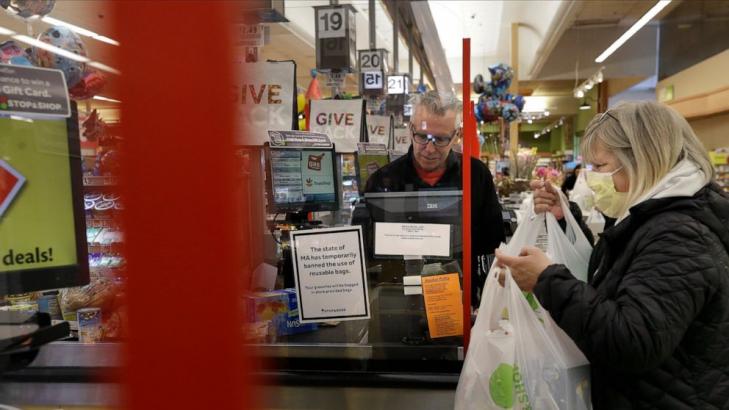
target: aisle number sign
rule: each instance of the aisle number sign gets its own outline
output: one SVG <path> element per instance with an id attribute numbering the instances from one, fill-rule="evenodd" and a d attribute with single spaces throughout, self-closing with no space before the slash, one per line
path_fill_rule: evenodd
<path id="1" fill-rule="evenodd" d="M 387 71 L 387 50 L 383 49 L 378 49 L 374 50 L 359 50 L 359 68 L 361 72 L 382 71 Z"/>
<path id="2" fill-rule="evenodd" d="M 352 5 L 314 6 L 316 23 L 315 28 L 317 69 L 321 71 L 340 71 L 351 72 L 355 70 L 356 32 L 355 11 Z"/>
<path id="3" fill-rule="evenodd" d="M 318 10 L 317 17 L 317 26 L 320 39 L 344 37 L 346 29 L 345 12 L 345 8 L 329 8 Z"/>
<path id="4" fill-rule="evenodd" d="M 382 72 L 374 71 L 372 72 L 366 72 L 362 73 L 363 89 L 366 90 L 384 90 L 384 75 Z"/>
<path id="5" fill-rule="evenodd" d="M 403 94 L 407 93 L 407 77 L 403 75 L 392 75 L 387 77 L 387 94 Z"/>

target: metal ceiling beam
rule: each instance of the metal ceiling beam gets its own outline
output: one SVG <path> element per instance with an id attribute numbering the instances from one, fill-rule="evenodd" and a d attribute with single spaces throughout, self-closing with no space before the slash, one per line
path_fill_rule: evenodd
<path id="1" fill-rule="evenodd" d="M 391 18 L 395 15 L 394 11 L 397 6 L 398 13 L 399 32 L 406 41 L 411 54 L 417 60 L 421 70 L 421 81 L 424 77 L 428 78 L 430 83 L 438 87 L 431 65 L 431 59 L 429 59 L 424 44 L 420 27 L 417 23 L 410 3 L 422 3 L 427 11 L 428 15 L 430 15 L 429 7 L 425 1 L 405 1 L 385 0 L 384 5 Z M 442 52 L 440 41 L 437 37 L 437 31 L 433 23 L 427 30 L 434 33 L 438 42 L 438 49 Z M 444 58 L 442 61 L 447 70 L 447 64 Z M 432 15 L 430 19 L 432 23 Z"/>

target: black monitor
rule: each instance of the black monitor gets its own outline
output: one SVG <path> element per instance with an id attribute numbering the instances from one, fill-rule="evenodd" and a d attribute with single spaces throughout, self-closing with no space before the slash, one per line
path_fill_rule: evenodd
<path id="1" fill-rule="evenodd" d="M 419 191 L 371 193 L 365 193 L 366 203 L 372 219 L 374 231 L 372 236 L 377 239 L 377 223 L 386 223 L 440 224 L 449 226 L 450 234 L 450 251 L 448 256 L 430 254 L 428 249 L 422 249 L 421 253 L 414 254 L 427 259 L 454 259 L 462 256 L 462 191 L 456 190 L 421 190 Z M 401 258 L 408 255 L 395 255 L 374 252 L 374 257 L 379 258 Z M 373 241 L 374 250 L 378 248 L 378 244 Z"/>
<path id="2" fill-rule="evenodd" d="M 76 108 L 72 103 L 72 117 L 58 120 L 16 117 L 0 117 L 0 207 L 0 295 L 12 294 L 83 285 L 89 282 L 88 262 L 82 184 L 80 146 Z"/>
<path id="3" fill-rule="evenodd" d="M 265 149 L 266 173 L 267 207 L 268 213 L 291 213 L 333 211 L 338 209 L 338 192 L 336 172 L 335 152 L 333 148 L 287 148 L 271 147 L 266 144 Z"/>

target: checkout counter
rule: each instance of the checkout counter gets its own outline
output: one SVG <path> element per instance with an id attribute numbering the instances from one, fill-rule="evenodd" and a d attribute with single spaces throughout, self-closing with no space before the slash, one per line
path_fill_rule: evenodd
<path id="1" fill-rule="evenodd" d="M 407 263 L 401 258 L 377 258 L 368 253 L 366 260 L 370 319 L 319 323 L 316 329 L 259 340 L 245 345 L 264 363 L 258 378 L 262 408 L 313 409 L 364 409 L 407 408 L 432 409 L 452 408 L 464 355 L 462 336 L 430 338 L 423 295 L 403 283 L 403 276 L 432 272 L 452 260 L 427 260 L 423 263 Z M 62 341 L 49 344 L 41 350 L 36 360 L 26 368 L 0 376 L 0 403 L 19 403 L 36 406 L 117 406 L 119 402 L 116 371 L 120 364 L 120 343 L 81 344 L 73 341 Z M 341 213 L 337 210 L 321 223 L 311 224 L 299 217 L 280 224 L 274 220 L 256 230 L 263 238 L 259 243 L 266 244 L 265 254 L 282 259 L 289 249 L 285 232 L 275 231 L 277 225 L 288 225 L 290 229 L 325 227 L 325 223 L 341 224 Z M 291 283 L 285 263 L 279 263 L 277 274 L 278 287 Z M 357 208 L 346 211 L 353 219 L 349 224 L 357 224 Z M 442 268 L 444 273 L 458 271 L 458 265 Z M 251 181 L 267 180 L 263 175 L 252 175 Z M 266 187 L 253 185 L 250 189 L 264 191 Z M 324 156 L 323 169 L 329 166 Z M 268 181 L 272 180 L 269 168 Z M 269 203 L 276 196 L 269 196 Z"/>

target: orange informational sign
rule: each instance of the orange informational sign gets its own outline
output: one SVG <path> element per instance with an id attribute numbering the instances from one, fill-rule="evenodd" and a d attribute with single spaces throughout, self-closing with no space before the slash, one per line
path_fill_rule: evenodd
<path id="1" fill-rule="evenodd" d="M 428 325 L 431 338 L 437 338 L 463 335 L 463 330 L 462 299 L 458 273 L 451 273 L 442 275 L 422 276 L 422 286 L 425 303 Z"/>

